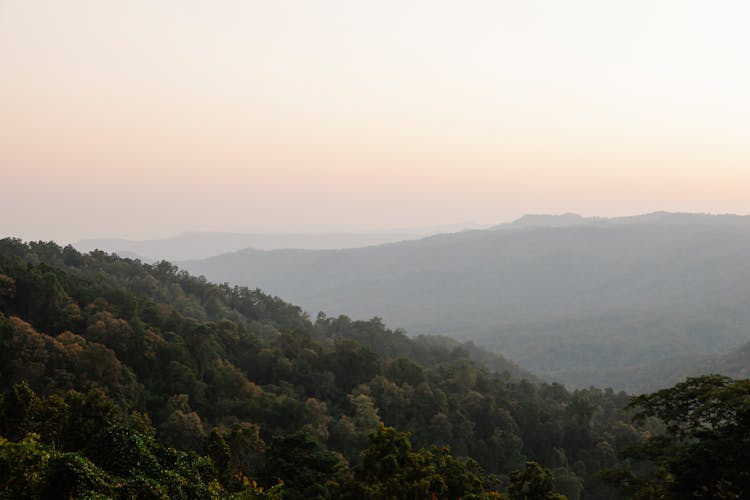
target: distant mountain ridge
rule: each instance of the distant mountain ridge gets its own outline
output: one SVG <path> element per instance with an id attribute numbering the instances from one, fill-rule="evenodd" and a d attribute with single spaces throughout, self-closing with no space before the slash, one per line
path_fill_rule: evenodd
<path id="1" fill-rule="evenodd" d="M 586 217 L 570 212 L 556 215 L 546 214 L 526 214 L 510 223 L 499 224 L 489 228 L 493 230 L 550 227 L 566 227 L 586 225 L 598 225 L 602 226 L 624 224 L 728 224 L 745 223 L 750 225 L 750 217 L 732 214 L 704 214 L 660 211 L 640 215 L 605 218 L 607 217 Z"/>
<path id="2" fill-rule="evenodd" d="M 163 260 L 175 261 L 205 258 L 248 248 L 264 250 L 287 249 L 325 249 L 354 248 L 415 239 L 442 232 L 461 230 L 475 226 L 472 222 L 452 225 L 407 228 L 398 230 L 344 233 L 243 233 L 221 232 L 185 232 L 172 237 L 141 240 L 132 240 L 120 238 L 99 238 L 79 240 L 72 245 L 81 252 L 100 250 L 129 258 L 137 258 L 145 262 Z"/>
<path id="3" fill-rule="evenodd" d="M 575 386 L 604 385 L 633 390 L 629 375 L 654 363 L 682 356 L 720 355 L 750 340 L 750 217 L 745 216 L 659 213 L 609 219 L 574 216 L 532 216 L 519 219 L 514 226 L 431 236 L 427 238 L 346 250 L 245 250 L 201 260 L 180 262 L 181 267 L 212 280 L 255 286 L 291 300 L 313 313 L 320 310 L 364 318 L 377 314 L 393 327 L 405 327 L 410 334 L 442 334 L 476 342 L 504 353 L 528 369 Z"/>
<path id="4" fill-rule="evenodd" d="M 98 249 L 129 258 L 137 258 L 145 262 L 161 260 L 175 261 L 204 258 L 247 248 L 266 250 L 289 248 L 322 249 L 359 247 L 418 238 L 418 234 L 400 233 L 364 234 L 258 234 L 207 232 L 191 232 L 164 239 L 138 240 L 131 240 L 116 238 L 88 239 L 78 241 L 74 245 L 78 250 L 86 252 Z"/>
<path id="5" fill-rule="evenodd" d="M 489 229 L 501 229 L 527 227 L 559 227 L 579 225 L 587 223 L 593 219 L 584 217 L 578 214 L 572 213 L 565 213 L 560 215 L 538 214 L 525 214 L 511 223 L 499 224 Z"/>

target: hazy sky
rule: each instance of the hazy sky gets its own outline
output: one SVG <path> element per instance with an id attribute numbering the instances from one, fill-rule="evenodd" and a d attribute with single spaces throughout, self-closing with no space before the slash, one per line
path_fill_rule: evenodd
<path id="1" fill-rule="evenodd" d="M 275 231 L 348 231 L 473 221 L 488 224 L 510 220 L 524 213 L 576 211 L 585 215 L 618 215 L 660 210 L 749 213 L 750 201 L 750 3 L 745 1 L 407 1 L 212 1 L 0 0 L 0 235 L 67 241 L 90 236 L 155 237 L 187 230 Z"/>

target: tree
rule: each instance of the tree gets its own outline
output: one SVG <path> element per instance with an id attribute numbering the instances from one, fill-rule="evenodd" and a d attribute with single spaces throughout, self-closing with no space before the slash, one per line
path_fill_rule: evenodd
<path id="1" fill-rule="evenodd" d="M 25 436 L 31 430 L 32 420 L 36 415 L 41 405 L 41 400 L 31 388 L 24 382 L 13 386 L 10 392 L 0 396 L 0 435 L 4 436 L 12 440 L 18 440 Z"/>
<path id="2" fill-rule="evenodd" d="M 203 424 L 199 415 L 191 409 L 187 395 L 183 394 L 179 394 L 170 398 L 168 402 L 167 407 L 170 411 L 168 416 L 159 428 L 159 434 L 166 442 L 172 444 L 179 449 L 188 450 L 193 450 L 198 449 L 203 440 L 205 433 Z"/>
<path id="3" fill-rule="evenodd" d="M 337 468 L 342 462 L 338 455 L 327 450 L 310 434 L 305 432 L 298 432 L 285 436 L 278 436 L 273 439 L 266 454 L 266 464 L 263 472 L 267 485 L 272 486 L 282 480 L 284 484 L 284 496 L 290 500 L 322 499 L 327 496 L 327 483 L 333 479 Z"/>
<path id="4" fill-rule="evenodd" d="M 203 450 L 204 454 L 211 458 L 215 468 L 217 477 L 220 477 L 222 481 L 225 485 L 230 483 L 231 477 L 231 471 L 230 467 L 232 458 L 231 449 L 224 437 L 217 428 L 213 428 L 205 440 Z"/>
<path id="5" fill-rule="evenodd" d="M 458 460 L 451 455 L 449 447 L 413 450 L 409 435 L 388 427 L 382 427 L 377 431 L 371 434 L 369 447 L 365 450 L 350 482 L 344 485 L 338 496 L 351 499 L 362 498 L 412 499 L 417 498 L 441 498 L 454 499 L 465 498 L 470 495 L 482 493 L 483 479 L 483 470 L 474 460 Z"/>
<path id="6" fill-rule="evenodd" d="M 4 274 L 0 271 L 0 314 L 7 310 L 7 302 L 14 298 L 16 290 L 15 287 L 15 280 L 11 277 Z"/>
<path id="7" fill-rule="evenodd" d="M 231 455 L 231 471 L 237 478 L 250 477 L 251 473 L 257 473 L 258 467 L 257 467 L 261 460 L 265 445 L 259 434 L 259 426 L 246 422 L 242 422 L 234 425 L 227 439 L 230 449 Z"/>
<path id="8" fill-rule="evenodd" d="M 653 464 L 648 475 L 638 476 L 631 471 L 622 478 L 631 484 L 636 492 L 654 492 L 670 498 L 696 497 L 701 498 L 750 498 L 750 415 L 750 380 L 735 380 L 719 375 L 708 375 L 689 379 L 673 387 L 633 398 L 630 407 L 637 410 L 634 420 L 640 423 L 652 418 L 660 419 L 666 427 L 664 433 L 650 437 L 645 443 L 633 446 L 628 455 L 632 458 L 643 460 Z"/>
<path id="9" fill-rule="evenodd" d="M 511 480 L 508 492 L 508 496 L 509 500 L 566 500 L 565 496 L 554 492 L 554 484 L 551 472 L 534 461 L 527 461 L 524 470 L 518 470 L 511 474 Z"/>
<path id="10" fill-rule="evenodd" d="M 17 442 L 12 442 L 0 436 L 0 498 L 32 498 L 38 495 L 44 485 L 46 472 L 52 453 L 48 448 L 39 442 L 38 436 L 32 434 Z"/>
<path id="11" fill-rule="evenodd" d="M 341 340 L 336 342 L 334 352 L 329 354 L 326 360 L 327 368 L 336 376 L 336 384 L 343 390 L 348 392 L 359 384 L 366 383 L 379 373 L 380 369 L 380 362 L 377 356 L 370 350 L 362 346 L 354 340 Z"/>

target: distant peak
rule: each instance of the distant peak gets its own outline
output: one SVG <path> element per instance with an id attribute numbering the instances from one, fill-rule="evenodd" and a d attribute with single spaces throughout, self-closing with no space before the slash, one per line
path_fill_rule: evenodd
<path id="1" fill-rule="evenodd" d="M 511 225 L 518 227 L 560 227 L 565 226 L 578 225 L 586 222 L 586 218 L 578 214 L 572 213 L 565 213 L 556 215 L 548 214 L 527 214 L 514 221 Z"/>

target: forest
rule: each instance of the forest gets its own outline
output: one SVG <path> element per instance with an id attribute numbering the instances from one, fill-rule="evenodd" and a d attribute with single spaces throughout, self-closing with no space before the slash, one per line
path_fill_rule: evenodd
<path id="1" fill-rule="evenodd" d="M 83 254 L 69 246 L 5 238 L 0 245 L 0 498 L 210 498 L 319 499 L 334 498 L 455 499 L 708 498 L 750 497 L 750 475 L 743 465 L 750 462 L 750 382 L 711 374 L 693 378 L 658 392 L 636 396 L 599 388 L 568 390 L 561 384 L 539 380 L 501 356 L 442 337 L 408 336 L 405 331 L 389 329 L 378 317 L 365 321 L 319 314 L 312 319 L 298 307 L 256 289 L 211 283 L 164 261 L 150 264 L 98 251 Z"/>
<path id="2" fill-rule="evenodd" d="M 411 334 L 438 333 L 501 352 L 528 370 L 575 388 L 603 386 L 630 392 L 651 392 L 700 374 L 709 366 L 727 376 L 740 375 L 718 360 L 748 343 L 750 271 L 746 257 L 750 251 L 750 216 L 655 213 L 621 218 L 577 218 L 573 216 L 527 216 L 494 228 L 437 235 L 417 240 L 357 248 L 326 250 L 280 249 L 266 252 L 253 248 L 176 264 L 182 268 L 215 281 L 257 287 L 290 300 L 309 312 L 339 312 L 362 319 L 378 313 L 388 325 L 406 328 Z"/>

